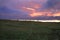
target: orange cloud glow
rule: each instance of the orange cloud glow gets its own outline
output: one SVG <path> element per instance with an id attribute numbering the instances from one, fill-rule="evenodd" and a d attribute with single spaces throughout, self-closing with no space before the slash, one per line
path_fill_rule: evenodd
<path id="1" fill-rule="evenodd" d="M 43 6 L 41 4 L 34 2 L 29 2 L 30 7 L 37 9 L 37 8 L 41 8 Z"/>
<path id="2" fill-rule="evenodd" d="M 33 17 L 44 16 L 54 16 L 52 17 L 56 16 L 60 16 L 60 12 L 54 13 L 50 11 L 46 10 L 41 12 L 38 11 L 34 8 L 27 7 L 23 7 L 24 10 L 25 8 L 25 11 L 29 12 L 29 16 Z"/>
<path id="3" fill-rule="evenodd" d="M 34 6 L 33 4 L 33 8 L 37 9 L 42 7 L 43 6 L 39 4 L 35 4 Z"/>
<path id="4" fill-rule="evenodd" d="M 52 17 L 56 16 L 60 16 L 60 12 L 56 13 L 48 12 L 37 12 L 29 14 L 31 17 L 35 17 L 42 16 L 54 16 Z"/>
<path id="5" fill-rule="evenodd" d="M 43 16 L 43 14 L 39 12 L 37 12 L 29 14 L 31 17 Z"/>
<path id="6" fill-rule="evenodd" d="M 53 14 L 53 16 L 60 16 L 60 12 L 56 12 L 58 13 Z"/>

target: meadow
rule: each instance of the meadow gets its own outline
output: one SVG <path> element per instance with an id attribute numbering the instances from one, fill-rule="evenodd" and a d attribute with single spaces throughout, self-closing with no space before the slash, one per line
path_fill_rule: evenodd
<path id="1" fill-rule="evenodd" d="M 19 21 L 5 20 L 0 20 L 0 40 L 60 40 L 60 23 L 56 23 L 52 22 L 53 23 L 45 22 L 40 22 L 26 21 Z"/>

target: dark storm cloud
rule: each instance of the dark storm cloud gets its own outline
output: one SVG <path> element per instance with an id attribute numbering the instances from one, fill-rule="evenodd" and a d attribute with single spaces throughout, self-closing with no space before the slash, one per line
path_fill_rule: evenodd
<path id="1" fill-rule="evenodd" d="M 60 8 L 60 0 L 48 0 L 46 6 L 48 8 L 53 8 L 51 9 L 56 8 L 56 9 Z"/>
<path id="2" fill-rule="evenodd" d="M 0 13 L 9 13 L 7 14 L 12 13 L 17 12 L 15 11 L 5 7 L 0 7 Z"/>
<path id="3" fill-rule="evenodd" d="M 6 7 L 0 7 L 0 19 L 15 19 L 20 18 L 18 19 L 23 18 L 28 18 L 28 16 L 27 12 L 24 12 L 20 10 L 16 10 L 10 9 Z M 23 17 L 22 18 L 22 16 L 23 16 Z"/>

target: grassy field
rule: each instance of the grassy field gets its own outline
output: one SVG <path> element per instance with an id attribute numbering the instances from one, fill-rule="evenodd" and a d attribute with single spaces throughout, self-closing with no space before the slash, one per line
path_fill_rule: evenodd
<path id="1" fill-rule="evenodd" d="M 38 22 L 24 21 L 18 21 L 4 20 L 0 20 L 0 40 L 60 40 L 60 23 L 49 23 L 45 22 L 47 23 Z"/>

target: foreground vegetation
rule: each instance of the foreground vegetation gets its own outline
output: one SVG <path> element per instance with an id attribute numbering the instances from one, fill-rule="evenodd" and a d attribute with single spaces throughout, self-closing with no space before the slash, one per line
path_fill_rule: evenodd
<path id="1" fill-rule="evenodd" d="M 0 40 L 60 40 L 60 23 L 49 23 L 45 22 L 47 23 L 38 22 L 24 21 L 18 21 L 4 20 L 0 20 Z"/>

